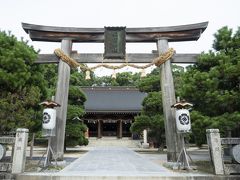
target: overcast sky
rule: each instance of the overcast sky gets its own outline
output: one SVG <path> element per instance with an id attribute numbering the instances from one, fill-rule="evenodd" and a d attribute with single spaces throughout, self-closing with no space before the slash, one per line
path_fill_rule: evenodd
<path id="1" fill-rule="evenodd" d="M 60 43 L 32 42 L 24 31 L 21 26 L 21 22 L 43 25 L 54 26 L 89 27 L 119 26 L 134 27 L 156 27 L 180 25 L 209 21 L 208 27 L 199 40 L 192 42 L 188 42 L 170 43 L 169 46 L 174 48 L 179 53 L 197 53 L 211 49 L 213 38 L 213 34 L 220 28 L 226 25 L 236 30 L 239 25 L 240 19 L 240 13 L 239 9 L 240 5 L 240 0 L 117 0 L 37 0 L 0 0 L 0 29 L 10 31 L 19 38 L 23 37 L 28 40 L 36 49 L 40 49 L 42 53 L 52 53 L 54 49 L 60 47 Z M 87 44 L 74 45 L 73 49 L 79 52 L 103 52 L 103 44 L 98 44 L 93 43 Z M 134 44 L 127 44 L 127 52 L 149 52 L 157 47 L 154 43 Z"/>

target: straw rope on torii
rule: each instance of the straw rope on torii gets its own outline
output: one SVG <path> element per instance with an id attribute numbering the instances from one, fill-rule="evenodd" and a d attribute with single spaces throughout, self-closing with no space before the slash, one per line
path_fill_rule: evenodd
<path id="1" fill-rule="evenodd" d="M 115 66 L 104 63 L 99 64 L 95 66 L 91 67 L 86 66 L 79 63 L 75 60 L 67 55 L 60 49 L 55 49 L 54 51 L 55 55 L 59 57 L 62 61 L 66 62 L 70 67 L 74 68 L 81 67 L 79 68 L 83 71 L 86 71 L 86 79 L 89 79 L 90 77 L 90 71 L 92 71 L 98 68 L 103 67 L 110 69 L 113 69 L 114 71 L 117 69 L 121 69 L 128 66 L 131 67 L 138 69 L 142 69 L 142 74 L 145 74 L 144 69 L 145 69 L 152 66 L 153 65 L 160 67 L 163 63 L 172 58 L 172 57 L 175 53 L 175 51 L 173 48 L 169 48 L 166 52 L 162 54 L 158 57 L 152 60 L 152 62 L 148 64 L 141 66 L 133 64 L 128 63 L 127 61 L 124 63 L 120 65 L 117 65 Z"/>

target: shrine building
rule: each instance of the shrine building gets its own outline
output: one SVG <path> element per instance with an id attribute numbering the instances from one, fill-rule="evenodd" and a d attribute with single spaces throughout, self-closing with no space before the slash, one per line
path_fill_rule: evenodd
<path id="1" fill-rule="evenodd" d="M 95 137 L 100 138 L 104 136 L 114 136 L 119 138 L 126 137 L 132 137 L 130 130 L 131 125 L 134 120 L 134 116 L 138 115 L 142 109 L 142 103 L 143 99 L 147 96 L 147 93 L 140 92 L 137 88 L 133 87 L 81 87 L 82 91 L 86 94 L 87 100 L 85 103 L 85 109 L 86 113 L 84 117 L 82 118 L 84 122 L 88 127 L 89 137 Z"/>

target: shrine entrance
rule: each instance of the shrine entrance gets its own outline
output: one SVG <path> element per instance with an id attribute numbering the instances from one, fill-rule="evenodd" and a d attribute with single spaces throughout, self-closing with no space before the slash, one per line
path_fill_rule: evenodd
<path id="1" fill-rule="evenodd" d="M 95 137 L 100 138 L 106 136 L 111 136 L 119 138 L 126 137 L 127 137 L 131 138 L 132 136 L 130 129 L 132 122 L 133 121 L 111 120 L 101 120 L 97 122 L 96 121 L 90 122 L 92 121 L 85 122 L 88 128 L 89 137 Z"/>
<path id="2" fill-rule="evenodd" d="M 103 125 L 102 132 L 102 136 L 117 136 L 118 125 L 119 124 L 115 122 L 111 122 L 105 121 L 107 122 L 103 122 L 103 123 L 102 127 Z"/>
<path id="3" fill-rule="evenodd" d="M 118 138 L 127 137 L 131 137 L 132 135 L 130 131 L 130 127 L 134 120 L 134 116 L 138 115 L 142 109 L 142 100 L 146 97 L 146 93 L 140 92 L 137 88 L 133 87 L 117 87 L 111 86 L 113 87 L 81 87 L 81 90 L 85 93 L 87 100 L 85 103 L 85 109 L 86 113 L 82 118 L 84 122 L 89 128 L 89 137 L 94 137 L 101 138 L 104 136 L 113 136 Z"/>
<path id="4" fill-rule="evenodd" d="M 61 107 L 56 108 L 57 112 L 56 132 L 56 136 L 52 138 L 52 142 L 51 146 L 58 160 L 63 160 L 65 131 L 67 109 L 70 72 L 70 68 L 81 67 L 86 73 L 86 77 L 89 77 L 90 72 L 99 67 L 106 67 L 114 70 L 123 67 L 128 66 L 142 70 L 153 65 L 155 65 L 161 68 L 161 86 L 163 107 L 165 123 L 165 130 L 167 150 L 167 157 L 168 161 L 177 161 L 177 154 L 180 152 L 181 146 L 179 134 L 177 134 L 175 118 L 175 110 L 170 106 L 176 103 L 175 93 L 171 67 L 171 63 L 195 63 L 198 54 L 175 54 L 174 50 L 169 47 L 168 42 L 195 41 L 199 39 L 201 35 L 207 27 L 208 22 L 201 23 L 177 26 L 145 28 L 127 28 L 123 27 L 90 28 L 58 27 L 37 25 L 22 23 L 23 28 L 33 41 L 57 42 L 61 42 L 61 49 L 56 50 L 54 54 L 40 54 L 37 59 L 36 63 L 58 63 L 58 79 L 55 100 L 57 103 L 61 104 Z M 72 51 L 72 43 L 84 43 L 82 42 L 95 43 L 105 43 L 105 50 L 104 54 L 80 54 L 75 51 Z M 126 54 L 125 49 L 125 43 L 157 43 L 157 51 L 148 54 L 142 53 Z M 84 67 L 79 63 L 101 63 L 93 68 Z M 121 66 L 110 66 L 105 63 L 121 63 Z M 147 65 L 139 66 L 135 63 L 148 63 Z"/>

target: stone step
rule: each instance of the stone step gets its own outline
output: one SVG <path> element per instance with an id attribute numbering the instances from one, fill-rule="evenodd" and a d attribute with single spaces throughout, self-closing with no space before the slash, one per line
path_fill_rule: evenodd
<path id="1" fill-rule="evenodd" d="M 1 172 L 0 170 L 0 179 L 3 180 L 14 180 L 15 179 L 14 175 L 10 174 L 12 173 Z"/>
<path id="2" fill-rule="evenodd" d="M 19 175 L 17 176 L 17 180 L 236 180 L 240 178 L 238 175 L 227 176 L 205 175 L 194 175 L 190 173 L 188 174 L 184 174 L 184 173 L 180 175 L 179 174 L 173 175 L 158 175 L 134 176 L 110 176 L 106 175 L 100 176 L 95 176 L 87 175 L 83 176 L 71 175 L 67 174 L 62 176 L 51 174 L 41 173 L 43 174 L 25 174 Z"/>
<path id="3" fill-rule="evenodd" d="M 128 137 L 124 137 L 120 139 L 114 136 L 104 136 L 101 138 L 91 137 L 87 139 L 92 140 L 94 140 L 92 141 L 97 140 L 107 141 L 116 140 L 127 141 L 131 141 L 132 139 Z"/>
<path id="4" fill-rule="evenodd" d="M 138 140 L 134 140 L 127 138 L 117 139 L 119 138 L 113 137 L 103 137 L 99 139 L 95 138 L 89 138 L 89 142 L 88 147 L 96 147 L 105 146 L 105 147 L 109 146 L 126 147 L 131 148 L 135 148 L 139 147 L 140 141 Z"/>

